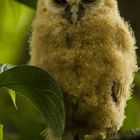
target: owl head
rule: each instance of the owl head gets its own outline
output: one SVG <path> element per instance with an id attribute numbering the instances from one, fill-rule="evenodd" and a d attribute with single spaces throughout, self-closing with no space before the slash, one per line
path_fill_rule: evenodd
<path id="1" fill-rule="evenodd" d="M 86 16 L 87 14 L 93 12 L 91 13 L 95 13 L 99 10 L 97 9 L 100 9 L 106 5 L 108 5 L 108 7 L 114 7 L 111 5 L 115 3 L 113 2 L 116 0 L 44 0 L 46 9 L 48 9 L 46 10 L 52 14 L 56 15 L 57 17 L 66 19 L 69 23 L 74 24 L 75 24 L 79 21 L 80 21 L 82 17 Z"/>

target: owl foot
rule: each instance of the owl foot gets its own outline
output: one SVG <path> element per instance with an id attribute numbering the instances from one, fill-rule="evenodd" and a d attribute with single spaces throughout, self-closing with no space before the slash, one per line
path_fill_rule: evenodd
<path id="1" fill-rule="evenodd" d="M 104 133 L 100 133 L 97 135 L 85 135 L 84 140 L 105 140 L 106 139 L 106 135 Z"/>

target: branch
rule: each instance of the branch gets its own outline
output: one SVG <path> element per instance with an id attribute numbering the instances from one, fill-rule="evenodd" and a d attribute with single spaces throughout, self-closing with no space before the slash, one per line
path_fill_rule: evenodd
<path id="1" fill-rule="evenodd" d="M 140 140 L 140 129 L 139 128 L 137 129 L 133 129 L 123 133 L 117 134 L 113 136 L 108 138 L 107 140 Z"/>

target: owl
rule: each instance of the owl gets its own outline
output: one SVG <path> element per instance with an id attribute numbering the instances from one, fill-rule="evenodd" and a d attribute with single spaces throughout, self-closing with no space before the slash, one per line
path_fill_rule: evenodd
<path id="1" fill-rule="evenodd" d="M 116 0 L 38 0 L 38 4 L 37 8 L 36 17 L 33 23 L 33 29 L 30 48 L 30 56 L 31 54 L 30 64 L 37 66 L 49 72 L 58 83 L 63 92 L 66 116 L 66 122 L 65 131 L 62 139 L 49 128 L 46 136 L 46 140 L 93 140 L 101 138 L 103 139 L 117 132 L 122 125 L 125 117 L 124 112 L 127 100 L 129 99 L 132 91 L 132 85 L 134 74 L 137 70 L 136 56 L 135 51 L 136 48 L 134 35 L 128 23 L 120 16 Z"/>

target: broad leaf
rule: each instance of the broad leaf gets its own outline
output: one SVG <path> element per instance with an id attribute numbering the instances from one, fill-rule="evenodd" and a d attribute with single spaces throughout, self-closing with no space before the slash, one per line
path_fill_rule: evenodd
<path id="1" fill-rule="evenodd" d="M 0 140 L 3 140 L 3 126 L 4 125 L 0 124 Z"/>
<path id="2" fill-rule="evenodd" d="M 7 90 L 5 87 L 5 91 L 6 89 L 9 94 L 11 98 L 16 109 L 18 109 L 16 103 L 16 96 L 15 91 L 14 91 L 10 89 Z M 13 67 L 15 67 L 15 65 L 7 64 L 0 64 L 0 73 L 1 73 Z"/>
<path id="3" fill-rule="evenodd" d="M 63 96 L 57 84 L 49 74 L 45 71 L 39 68 L 33 66 L 25 65 L 19 65 L 21 66 L 17 66 L 5 71 L 0 74 L 0 87 L 6 87 L 15 91 L 15 92 L 25 96 L 26 97 L 30 100 L 43 115 L 47 123 L 48 127 L 49 127 L 53 130 L 59 135 L 63 135 L 62 134 L 64 130 L 64 124 L 65 118 L 64 111 Z"/>
<path id="4" fill-rule="evenodd" d="M 0 64 L 0 73 L 1 73 L 11 68 L 15 67 L 15 65 L 7 64 Z"/>

